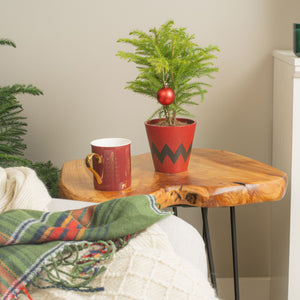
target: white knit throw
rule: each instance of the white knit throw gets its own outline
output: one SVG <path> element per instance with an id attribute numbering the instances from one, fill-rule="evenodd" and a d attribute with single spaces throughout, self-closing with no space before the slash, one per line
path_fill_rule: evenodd
<path id="1" fill-rule="evenodd" d="M 6 211 L 10 209 L 32 209 L 46 211 L 47 207 L 51 200 L 51 198 L 46 188 L 41 180 L 37 176 L 34 170 L 26 167 L 12 167 L 10 168 L 0 168 L 0 213 Z"/>

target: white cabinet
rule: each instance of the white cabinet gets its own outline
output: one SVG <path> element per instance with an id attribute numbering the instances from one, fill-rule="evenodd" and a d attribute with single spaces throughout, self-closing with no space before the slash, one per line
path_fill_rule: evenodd
<path id="1" fill-rule="evenodd" d="M 284 199 L 278 202 L 272 204 L 271 217 L 271 233 L 272 237 L 271 248 L 271 284 L 270 299 L 275 300 L 300 300 L 299 291 L 300 265 L 300 58 L 298 58 L 290 51 L 281 51 L 277 50 L 273 52 L 274 60 L 273 110 L 273 133 L 272 162 L 273 166 L 286 172 L 289 178 L 289 183 L 286 195 Z"/>

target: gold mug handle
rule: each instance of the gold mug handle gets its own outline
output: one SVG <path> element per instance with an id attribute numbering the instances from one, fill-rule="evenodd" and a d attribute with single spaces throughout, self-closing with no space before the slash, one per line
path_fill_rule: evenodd
<path id="1" fill-rule="evenodd" d="M 98 184 L 101 184 L 102 182 L 103 173 L 101 176 L 93 169 L 92 164 L 92 160 L 93 156 L 95 156 L 98 164 L 99 164 L 103 161 L 102 160 L 99 154 L 95 153 L 90 153 L 92 154 L 87 155 L 85 162 L 87 167 L 94 175 Z"/>

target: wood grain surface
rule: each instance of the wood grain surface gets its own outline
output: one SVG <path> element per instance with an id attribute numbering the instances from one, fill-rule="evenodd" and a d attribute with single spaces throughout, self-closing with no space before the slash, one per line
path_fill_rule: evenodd
<path id="1" fill-rule="evenodd" d="M 221 150 L 205 149 L 193 149 L 192 152 L 188 171 L 172 174 L 156 172 L 154 170 L 150 153 L 132 157 L 132 186 L 124 191 L 100 191 L 94 189 L 92 173 L 86 168 L 84 159 L 69 161 L 63 165 L 59 186 L 59 193 L 61 198 L 92 202 L 101 202 L 120 197 L 141 194 L 150 194 L 154 195 L 163 208 L 175 205 L 183 205 L 205 207 L 224 207 L 279 200 L 284 196 L 287 184 L 287 175 L 283 172 L 270 166 L 252 159 L 233 153 Z"/>

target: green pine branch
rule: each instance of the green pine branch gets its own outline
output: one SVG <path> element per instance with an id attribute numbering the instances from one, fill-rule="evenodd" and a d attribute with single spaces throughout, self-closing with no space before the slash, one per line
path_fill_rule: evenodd
<path id="1" fill-rule="evenodd" d="M 15 95 L 20 94 L 42 95 L 43 95 L 43 92 L 37 88 L 31 85 L 27 85 L 15 84 L 11 86 L 8 86 L 0 87 L 0 100 L 4 98 L 11 97 L 12 97 L 15 99 L 16 99 Z"/>
<path id="2" fill-rule="evenodd" d="M 0 45 L 6 45 L 11 46 L 15 48 L 16 48 L 16 44 L 12 41 L 7 39 L 0 39 Z"/>
<path id="3" fill-rule="evenodd" d="M 44 93 L 32 85 L 25 85 L 15 84 L 11 86 L 0 87 L 0 153 L 4 153 L 19 156 L 23 156 L 23 152 L 26 148 L 23 137 L 27 131 L 27 123 L 25 122 L 26 118 L 21 115 L 23 108 L 21 104 L 18 101 L 16 97 L 17 94 L 23 94 L 40 95 Z"/>

